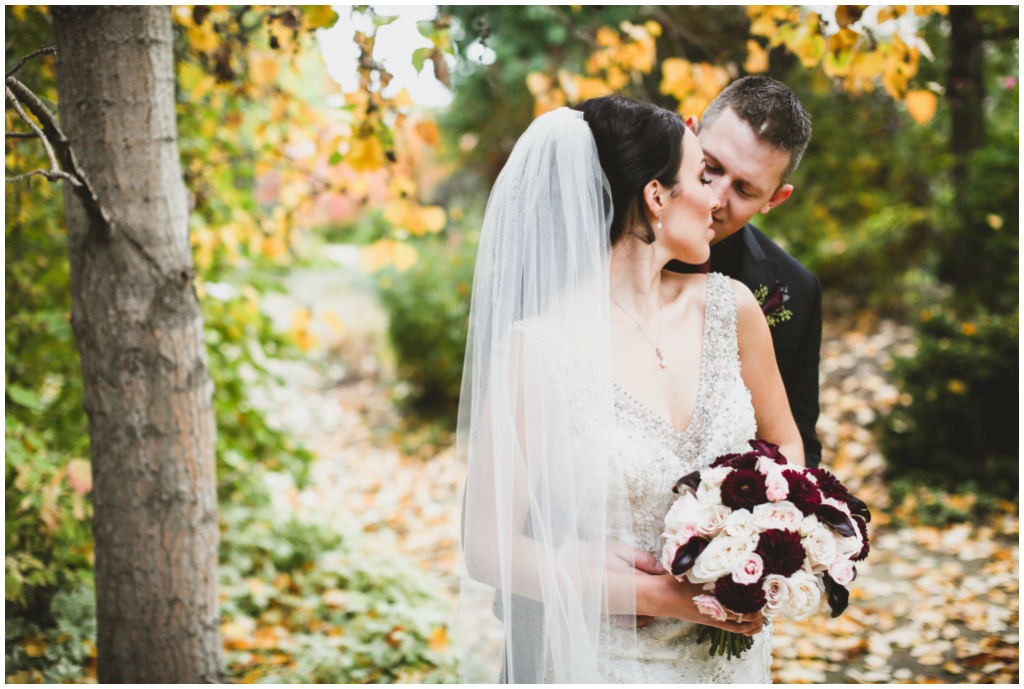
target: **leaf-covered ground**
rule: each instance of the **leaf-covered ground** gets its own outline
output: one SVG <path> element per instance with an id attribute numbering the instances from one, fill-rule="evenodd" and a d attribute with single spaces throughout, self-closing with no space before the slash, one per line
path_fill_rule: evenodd
<path id="1" fill-rule="evenodd" d="M 889 490 L 883 478 L 884 466 L 870 424 L 899 402 L 899 392 L 885 379 L 891 355 L 912 352 L 909 329 L 865 318 L 827 326 L 823 348 L 820 434 L 825 447 L 824 463 L 873 508 L 871 557 L 859 567 L 847 612 L 835 621 L 822 614 L 800 623 L 782 622 L 775 624 L 773 676 L 776 682 L 933 683 L 1017 683 L 1019 676 L 1019 513 L 1016 503 L 1002 502 L 982 520 L 928 527 L 921 515 L 972 513 L 972 499 L 923 490 L 913 491 L 897 505 L 890 505 Z M 400 421 L 370 345 L 351 340 L 340 351 L 342 360 L 323 374 L 306 365 L 293 364 L 283 371 L 288 385 L 270 392 L 281 422 L 304 437 L 318 456 L 312 487 L 300 493 L 284 482 L 275 495 L 279 503 L 300 511 L 311 508 L 335 510 L 363 530 L 377 547 L 397 550 L 449 584 L 445 595 L 456 629 L 458 516 L 456 459 L 450 436 L 430 426 L 412 427 Z M 432 640 L 434 650 L 455 653 L 454 643 L 446 636 Z M 499 643 L 495 637 L 480 642 Z"/>

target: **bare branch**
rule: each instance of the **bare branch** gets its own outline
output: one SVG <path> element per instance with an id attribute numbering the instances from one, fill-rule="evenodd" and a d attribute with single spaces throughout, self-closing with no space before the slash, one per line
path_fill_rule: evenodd
<path id="1" fill-rule="evenodd" d="M 7 93 L 21 101 L 38 120 L 42 130 L 26 118 L 34 132 L 38 134 L 47 148 L 48 156 L 54 148 L 60 165 L 54 165 L 55 169 L 62 170 L 74 178 L 76 182 L 71 185 L 91 219 L 93 226 L 102 236 L 109 237 L 114 228 L 114 223 L 111 215 L 101 204 L 97 195 L 84 172 L 79 166 L 67 138 L 59 127 L 56 117 L 30 89 L 13 77 L 6 77 L 5 82 Z M 17 104 L 18 113 L 24 118 L 23 112 Z"/>
<path id="2" fill-rule="evenodd" d="M 12 76 L 20 70 L 24 65 L 27 62 L 33 58 L 41 54 L 56 54 L 57 50 L 55 46 L 47 46 L 25 56 L 9 71 L 5 75 L 5 79 Z"/>
<path id="3" fill-rule="evenodd" d="M 75 185 L 79 184 L 77 180 L 67 173 L 59 170 L 44 170 L 40 169 L 10 178 L 5 178 L 5 182 L 15 182 L 27 179 L 35 175 L 41 175 L 51 182 L 53 182 L 59 179 L 63 179 L 68 181 Z"/>
<path id="4" fill-rule="evenodd" d="M 5 132 L 5 138 L 38 138 L 38 135 L 33 132 Z"/>
<path id="5" fill-rule="evenodd" d="M 50 173 L 60 172 L 60 167 L 57 161 L 55 154 L 51 145 L 37 125 L 26 115 L 20 104 L 10 88 L 5 86 L 5 96 L 20 117 L 28 124 L 32 131 L 42 142 L 50 163 Z M 76 186 L 80 186 L 80 182 L 68 175 L 68 179 Z M 14 81 L 13 77 L 9 78 Z"/>

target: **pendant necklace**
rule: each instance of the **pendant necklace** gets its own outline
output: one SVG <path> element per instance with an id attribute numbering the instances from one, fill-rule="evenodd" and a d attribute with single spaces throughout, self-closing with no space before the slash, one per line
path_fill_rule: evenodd
<path id="1" fill-rule="evenodd" d="M 659 307 L 660 305 L 659 315 L 658 345 L 652 341 L 644 330 L 639 321 L 617 301 L 610 291 L 609 295 L 615 304 L 628 316 L 634 321 L 641 333 L 654 349 L 659 360 L 661 368 L 667 368 L 667 363 L 660 349 L 660 339 L 662 331 L 663 313 L 663 305 L 659 297 Z"/>

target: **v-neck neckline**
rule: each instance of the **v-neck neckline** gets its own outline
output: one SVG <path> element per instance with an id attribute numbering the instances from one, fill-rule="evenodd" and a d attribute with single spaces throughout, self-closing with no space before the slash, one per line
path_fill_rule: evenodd
<path id="1" fill-rule="evenodd" d="M 707 384 L 706 370 L 708 342 L 711 325 L 709 317 L 711 292 L 711 277 L 709 273 L 706 277 L 705 296 L 705 308 L 701 348 L 700 366 L 695 406 L 685 429 L 681 430 L 677 429 L 671 421 L 655 411 L 613 382 L 613 386 L 617 390 L 636 407 L 672 432 L 677 438 L 682 439 L 687 437 L 693 428 L 695 419 L 702 404 Z"/>

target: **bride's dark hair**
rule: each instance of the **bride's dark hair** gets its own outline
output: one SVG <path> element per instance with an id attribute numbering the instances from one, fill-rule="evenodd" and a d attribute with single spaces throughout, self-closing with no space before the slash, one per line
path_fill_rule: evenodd
<path id="1" fill-rule="evenodd" d="M 685 125 L 678 114 L 655 105 L 616 95 L 609 95 L 583 101 L 573 108 L 583 113 L 596 142 L 601 166 L 612 190 L 614 216 L 609 237 L 614 246 L 629 228 L 636 216 L 647 231 L 633 234 L 650 245 L 655 239 L 655 233 L 646 212 L 638 212 L 643 203 L 643 189 L 652 179 L 671 189 L 678 181 L 678 172 L 682 157 Z"/>

